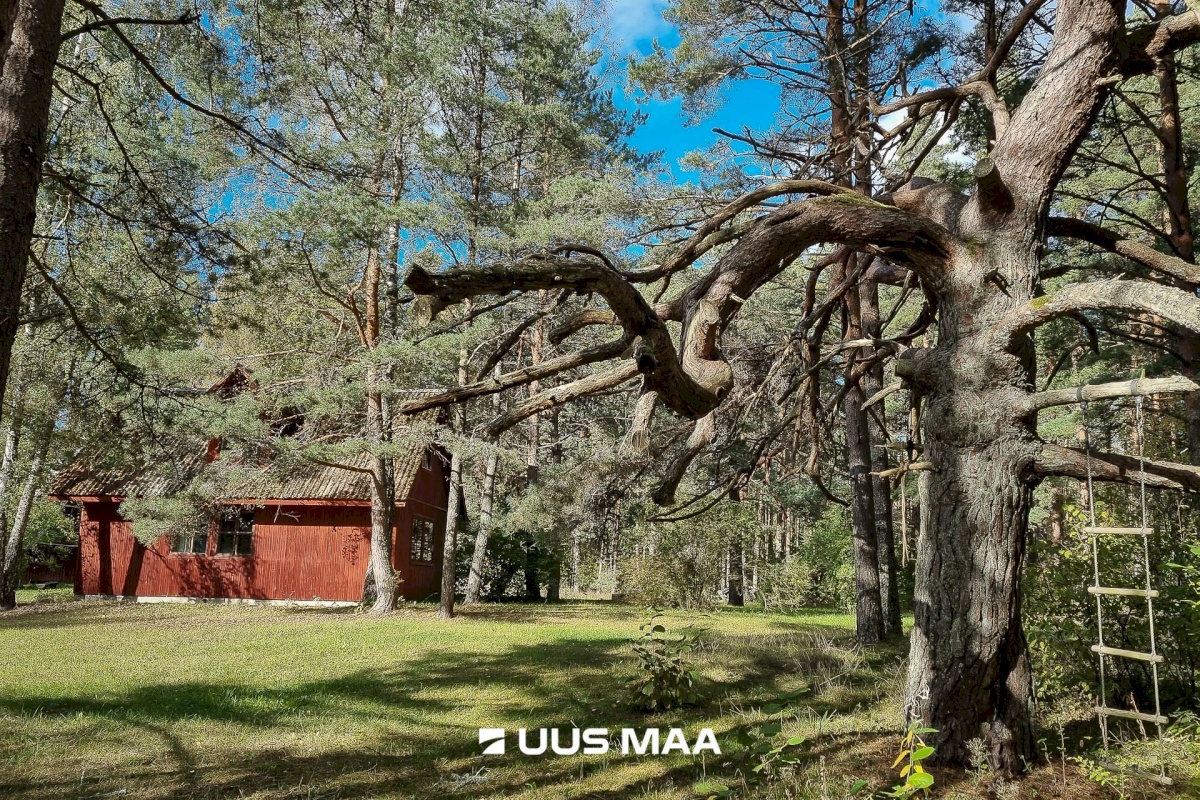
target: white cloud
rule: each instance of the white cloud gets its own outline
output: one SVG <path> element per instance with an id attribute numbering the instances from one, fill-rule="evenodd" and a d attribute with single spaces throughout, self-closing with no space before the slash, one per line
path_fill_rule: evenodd
<path id="1" fill-rule="evenodd" d="M 611 35 L 620 45 L 622 52 L 631 49 L 636 41 L 663 35 L 671 30 L 671 26 L 664 20 L 662 15 L 667 5 L 666 0 L 609 0 L 608 7 L 609 28 Z"/>

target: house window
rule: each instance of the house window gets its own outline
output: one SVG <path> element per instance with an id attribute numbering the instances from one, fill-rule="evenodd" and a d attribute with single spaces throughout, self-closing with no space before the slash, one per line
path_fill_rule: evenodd
<path id="1" fill-rule="evenodd" d="M 217 553 L 225 555 L 247 556 L 252 554 L 254 519 L 254 511 L 244 511 L 238 514 L 221 517 Z"/>
<path id="2" fill-rule="evenodd" d="M 174 537 L 172 551 L 177 554 L 207 554 L 208 532 L 201 533 L 196 533 L 178 534 Z"/>
<path id="3" fill-rule="evenodd" d="M 433 553 L 434 549 L 434 521 L 419 517 L 414 517 L 412 529 L 412 550 L 411 561 L 416 562 L 432 563 L 434 559 Z"/>

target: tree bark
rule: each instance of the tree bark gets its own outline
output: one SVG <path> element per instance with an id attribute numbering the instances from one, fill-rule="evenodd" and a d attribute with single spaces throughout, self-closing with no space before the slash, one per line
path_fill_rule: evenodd
<path id="1" fill-rule="evenodd" d="M 1030 340 L 1024 339 L 1001 351 L 989 330 L 1014 307 L 1029 300 L 1011 284 L 1008 292 L 995 291 L 985 280 L 970 281 L 965 276 L 985 276 L 1000 268 L 1010 275 L 1037 274 L 1036 249 L 1024 249 L 1019 239 L 992 229 L 977 259 L 964 254 L 953 264 L 958 290 L 946 294 L 937 347 L 918 357 L 914 379 L 924 398 L 921 422 L 925 460 L 934 464 L 934 471 L 922 473 L 921 531 L 917 546 L 916 586 L 906 698 L 908 716 L 938 730 L 934 740 L 938 759 L 953 763 L 968 763 L 967 741 L 980 737 L 988 744 L 993 768 L 1015 775 L 1035 756 L 1031 716 L 1032 678 L 1021 616 L 1020 579 L 1039 442 L 1034 431 L 1035 415 L 1020 411 L 1031 376 Z"/>
<path id="2" fill-rule="evenodd" d="M 450 492 L 447 508 L 446 523 L 443 546 L 442 567 L 439 608 L 437 616 L 444 619 L 452 618 L 454 614 L 456 571 L 456 559 L 457 537 L 459 525 L 459 497 L 461 489 L 461 456 L 456 452 L 451 455 L 449 488 Z"/>
<path id="3" fill-rule="evenodd" d="M 886 638 L 902 635 L 900 602 L 897 579 L 891 488 L 888 478 L 875 474 L 871 478 L 877 543 L 880 592 L 883 615 L 883 633 Z M 868 337 L 876 339 L 882 338 L 877 281 L 865 280 L 859 287 L 863 333 Z M 886 471 L 890 466 L 886 445 L 888 441 L 887 431 L 878 424 L 871 414 L 867 414 L 870 456 L 873 474 Z M 862 379 L 862 393 L 870 398 L 881 390 L 883 382 L 883 364 L 879 362 L 869 369 Z M 877 412 L 883 418 L 883 406 L 879 404 Z"/>
<path id="4" fill-rule="evenodd" d="M 744 607 L 742 541 L 736 539 L 729 544 L 728 559 L 729 564 L 727 598 L 728 605 L 736 607 Z"/>
<path id="5" fill-rule="evenodd" d="M 3 550 L 0 550 L 0 610 L 9 610 L 16 607 L 16 589 L 19 584 L 22 565 L 23 541 L 38 484 L 42 480 L 46 456 L 48 452 L 53 431 L 51 427 L 47 427 L 42 436 L 31 464 Z"/>
<path id="6" fill-rule="evenodd" d="M 23 0 L 17 7 L 6 54 L 4 38 L 0 36 L 0 55 L 4 56 L 0 87 L 0 405 L 8 380 L 12 350 L 18 329 L 21 298 L 37 211 L 37 198 L 41 182 L 56 59 L 60 48 L 64 0 Z M 0 1 L 0 26 L 12 13 L 12 0 Z"/>
<path id="7" fill-rule="evenodd" d="M 370 613 L 374 615 L 385 615 L 395 610 L 398 585 L 397 575 L 392 563 L 394 510 L 394 481 L 391 460 L 378 456 L 372 456 L 371 500 L 371 519 L 370 564 L 373 572 L 375 597 Z"/>
<path id="8" fill-rule="evenodd" d="M 880 564 L 875 513 L 875 502 L 871 472 L 871 439 L 866 411 L 862 410 L 866 399 L 861 383 L 856 383 L 846 392 L 842 406 L 845 419 L 847 455 L 851 493 L 852 541 L 855 574 L 856 635 L 862 644 L 876 644 L 883 638 L 884 626 L 880 587 Z M 845 295 L 843 337 L 847 341 L 861 339 L 864 334 L 858 292 L 851 291 Z M 854 357 L 847 357 L 845 373 L 847 381 L 857 381 L 853 375 L 859 363 Z M 846 274 L 850 273 L 856 255 L 850 255 L 843 268 Z"/>
<path id="9" fill-rule="evenodd" d="M 378 247 L 369 247 L 364 275 L 366 292 L 365 301 L 365 322 L 361 331 L 361 342 L 369 357 L 365 370 L 366 388 L 366 414 L 365 435 L 371 451 L 371 554 L 369 562 L 373 571 L 375 596 L 371 611 L 373 615 L 384 615 L 396 609 L 397 575 L 393 565 L 393 535 L 395 508 L 394 459 L 385 453 L 385 446 L 391 439 L 391 429 L 383 387 L 388 381 L 387 371 L 370 356 L 379 348 L 382 331 L 384 290 L 383 267 Z"/>
<path id="10" fill-rule="evenodd" d="M 1162 191 L 1165 206 L 1164 217 L 1168 241 L 1174 254 L 1185 261 L 1195 263 L 1195 248 L 1191 217 L 1187 167 L 1184 156 L 1177 73 L 1174 55 L 1168 52 L 1158 62 L 1154 73 L 1159 85 L 1160 110 L 1159 119 L 1160 166 L 1163 174 Z M 1200 466 L 1200 391 L 1193 391 L 1185 397 L 1185 423 L 1188 458 L 1191 464 Z M 1183 375 L 1200 383 L 1200 336 L 1182 330 L 1178 348 L 1183 362 Z M 1160 4 L 1160 10 L 1166 16 L 1171 13 L 1170 3 Z M 1181 287 L 1195 290 L 1195 283 L 1180 282 Z"/>
<path id="11" fill-rule="evenodd" d="M 465 604 L 476 604 L 481 601 L 483 582 L 483 571 L 486 561 L 488 544 L 494 517 L 494 503 L 499 461 L 497 448 L 499 444 L 499 433 L 488 437 L 488 451 L 485 459 L 484 478 L 480 502 L 479 520 L 468 578 L 465 600 Z M 493 409 L 496 414 L 500 413 L 500 395 L 493 395 Z M 498 363 L 494 369 L 494 374 L 497 378 L 501 373 L 501 367 Z"/>

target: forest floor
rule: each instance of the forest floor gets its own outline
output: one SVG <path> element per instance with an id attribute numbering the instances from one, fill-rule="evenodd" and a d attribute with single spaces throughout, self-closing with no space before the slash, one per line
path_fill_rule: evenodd
<path id="1" fill-rule="evenodd" d="M 746 798 L 843 798 L 860 779 L 859 798 L 897 783 L 891 764 L 901 747 L 902 648 L 861 649 L 853 643 L 853 618 L 836 613 L 774 614 L 729 609 L 706 615 L 668 614 L 661 620 L 671 631 L 693 622 L 706 630 L 703 646 L 691 656 L 705 696 L 700 706 L 650 715 L 628 706 L 625 685 L 636 669 L 630 643 L 648 617 L 643 609 L 605 602 L 488 606 L 439 622 L 431 606 L 411 606 L 382 621 L 357 613 L 211 605 L 147 605 L 68 601 L 60 590 L 0 618 L 0 798 L 256 798 L 606 798 L 699 798 L 698 781 Z M 722 756 L 520 755 L 510 732 L 506 756 L 481 756 L 477 728 L 568 727 L 683 729 L 692 743 L 702 727 L 714 729 Z M 934 798 L 1118 797 L 1118 791 L 1089 779 L 1076 758 L 1049 750 L 1050 758 L 1019 783 L 998 786 L 983 772 L 935 768 Z M 776 743 L 800 736 L 795 765 L 773 764 L 766 779 L 736 732 L 779 721 Z M 1126 796 L 1177 796 L 1200 787 L 1197 778 L 1191 787 L 1150 795 L 1139 780 L 1125 783 Z"/>

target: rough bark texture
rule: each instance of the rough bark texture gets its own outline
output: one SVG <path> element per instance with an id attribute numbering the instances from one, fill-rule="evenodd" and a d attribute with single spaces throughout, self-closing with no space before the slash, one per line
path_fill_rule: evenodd
<path id="1" fill-rule="evenodd" d="M 882 640 L 884 633 L 883 610 L 880 591 L 879 558 L 875 512 L 874 486 L 871 475 L 871 439 L 866 411 L 862 410 L 866 399 L 861 383 L 856 381 L 853 374 L 859 362 L 851 355 L 846 362 L 846 379 L 850 387 L 843 400 L 843 411 L 846 422 L 847 461 L 851 491 L 851 507 L 856 600 L 856 634 L 858 641 L 864 644 L 875 644 Z M 862 339 L 863 331 L 858 292 L 848 292 L 844 299 L 843 338 L 849 341 Z"/>
<path id="2" fill-rule="evenodd" d="M 437 614 L 439 618 L 448 619 L 454 616 L 456 574 L 456 553 L 459 524 L 459 513 L 461 485 L 461 456 L 456 452 L 451 455 L 450 468 L 450 480 L 443 548 L 439 609 Z"/>
<path id="3" fill-rule="evenodd" d="M 0 37 L 0 55 L 4 56 L 0 87 L 0 403 L 8 380 L 12 349 L 18 329 L 21 296 L 35 221 L 37 197 L 41 180 L 56 58 L 59 51 L 64 2 L 60 0 L 23 0 L 17 9 L 7 52 Z M 0 3 L 0 25 L 4 24 L 4 16 L 12 14 L 12 2 Z"/>
<path id="4" fill-rule="evenodd" d="M 482 599 L 483 573 L 494 514 L 494 503 L 499 464 L 498 446 L 500 434 L 521 419 L 517 417 L 509 424 L 494 431 L 489 430 L 488 444 L 490 448 L 485 458 L 484 477 L 480 501 L 479 522 L 476 533 L 466 590 L 465 604 L 478 604 Z M 499 394 L 493 397 L 493 410 L 498 416 L 501 408 Z M 501 373 L 500 364 L 494 366 L 494 377 L 499 377 Z"/>
<path id="5" fill-rule="evenodd" d="M 479 603 L 482 596 L 483 572 L 493 518 L 494 499 L 498 468 L 498 456 L 494 449 L 490 449 L 485 459 L 485 470 L 480 505 L 478 528 L 476 534 L 466 592 L 465 603 L 470 604 Z M 495 439 L 489 439 L 489 447 L 494 448 L 499 444 Z"/>
<path id="6" fill-rule="evenodd" d="M 888 478 L 875 474 L 872 478 L 872 492 L 875 506 L 874 515 L 876 530 L 880 595 L 883 612 L 883 633 L 886 638 L 902 635 L 901 611 L 897 576 L 891 486 Z M 867 279 L 859 287 L 861 320 L 864 335 L 878 340 L 882 335 L 877 281 Z M 878 418 L 868 414 L 868 431 L 872 472 L 879 473 L 890 469 L 887 449 L 888 433 L 877 420 L 883 420 L 883 405 L 878 406 Z M 883 362 L 878 362 L 864 374 L 861 384 L 863 394 L 870 399 L 883 388 Z"/>
<path id="7" fill-rule="evenodd" d="M 372 461 L 371 500 L 371 551 L 370 560 L 374 581 L 374 600 L 370 614 L 381 615 L 394 611 L 398 587 L 396 573 L 392 563 L 392 540 L 394 513 L 394 483 L 389 459 L 374 457 Z"/>

